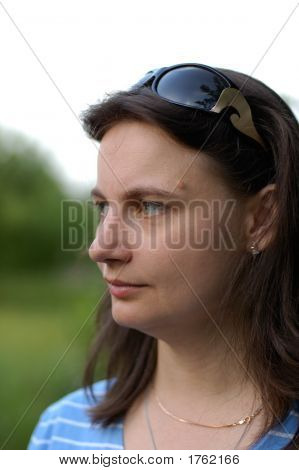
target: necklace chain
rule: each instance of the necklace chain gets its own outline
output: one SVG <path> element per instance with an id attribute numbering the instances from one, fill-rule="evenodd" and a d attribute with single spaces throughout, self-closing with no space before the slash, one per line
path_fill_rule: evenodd
<path id="1" fill-rule="evenodd" d="M 148 430 L 149 430 L 153 446 L 154 449 L 157 450 L 157 446 L 155 440 L 153 431 L 149 417 L 148 408 L 148 395 L 147 395 L 144 401 L 145 415 L 147 423 Z M 246 433 L 249 429 L 249 422 L 250 421 L 246 422 L 247 425 L 242 433 L 240 438 L 239 438 L 237 443 L 234 448 L 235 449 L 237 449 L 240 443 L 244 437 Z M 256 412 L 255 416 L 257 414 Z M 194 423 L 197 424 L 199 423 Z"/>
<path id="2" fill-rule="evenodd" d="M 171 417 L 177 421 L 204 427 L 213 428 L 219 428 L 234 427 L 238 425 L 249 424 L 253 419 L 255 417 L 260 413 L 263 408 L 262 406 L 257 409 L 253 414 L 246 416 L 243 418 L 235 422 L 229 424 L 221 425 L 209 425 L 203 424 L 193 421 L 184 419 L 177 416 L 173 414 L 163 406 L 158 397 L 154 388 L 154 396 L 159 406 L 165 414 L 169 415 Z"/>

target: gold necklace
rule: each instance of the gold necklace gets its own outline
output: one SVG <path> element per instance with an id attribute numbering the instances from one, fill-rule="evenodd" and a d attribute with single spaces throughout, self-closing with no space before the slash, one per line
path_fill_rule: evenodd
<path id="1" fill-rule="evenodd" d="M 181 418 L 173 414 L 163 406 L 158 397 L 154 388 L 154 396 L 159 406 L 165 414 L 180 422 L 211 428 L 218 428 L 233 427 L 239 425 L 245 424 L 249 424 L 253 419 L 256 416 L 260 413 L 263 408 L 262 406 L 259 408 L 251 415 L 246 416 L 246 417 L 239 420 L 230 424 L 220 425 L 207 425 L 192 421 Z"/>

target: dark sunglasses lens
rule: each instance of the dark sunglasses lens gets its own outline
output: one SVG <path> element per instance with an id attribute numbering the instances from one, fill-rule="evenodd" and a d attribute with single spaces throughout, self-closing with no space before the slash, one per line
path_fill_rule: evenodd
<path id="1" fill-rule="evenodd" d="M 157 93 L 162 97 L 173 102 L 199 108 L 199 109 L 210 110 L 216 103 L 223 89 L 230 85 L 220 76 L 207 69 L 191 66 L 183 66 L 185 67 L 170 70 L 163 75 L 158 81 L 156 88 Z"/>
<path id="2" fill-rule="evenodd" d="M 159 69 L 155 69 L 148 71 L 140 80 L 130 87 L 130 91 L 131 90 L 137 89 L 145 85 L 153 78 L 154 78 L 154 73 Z"/>

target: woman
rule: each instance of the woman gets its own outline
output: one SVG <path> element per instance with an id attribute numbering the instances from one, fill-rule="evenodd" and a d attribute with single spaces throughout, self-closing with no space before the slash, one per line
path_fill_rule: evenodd
<path id="1" fill-rule="evenodd" d="M 239 72 L 194 64 L 178 64 L 150 71 L 130 89 L 109 95 L 100 103 L 92 106 L 83 114 L 83 125 L 89 136 L 101 143 L 98 161 L 98 180 L 92 196 L 101 214 L 95 238 L 89 250 L 90 259 L 96 262 L 109 288 L 97 317 L 96 333 L 85 370 L 82 389 L 73 392 L 49 407 L 42 415 L 29 444 L 30 449 L 299 449 L 299 348 L 298 293 L 299 139 L 298 122 L 289 107 L 275 92 L 259 81 Z M 94 383 L 94 373 L 101 352 L 107 360 L 106 378 Z"/>

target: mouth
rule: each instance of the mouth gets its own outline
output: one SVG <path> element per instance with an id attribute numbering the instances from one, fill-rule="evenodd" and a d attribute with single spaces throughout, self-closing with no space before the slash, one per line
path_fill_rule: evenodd
<path id="1" fill-rule="evenodd" d="M 121 298 L 134 294 L 138 293 L 143 288 L 147 286 L 145 285 L 124 285 L 126 284 L 118 285 L 112 284 L 108 282 L 108 287 L 111 294 L 116 297 Z"/>

